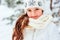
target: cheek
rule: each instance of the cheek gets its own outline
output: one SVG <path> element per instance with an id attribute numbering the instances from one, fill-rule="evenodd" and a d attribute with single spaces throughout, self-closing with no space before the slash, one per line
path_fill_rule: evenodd
<path id="1" fill-rule="evenodd" d="M 29 12 L 27 12 L 28 17 L 31 17 L 31 13 Z"/>

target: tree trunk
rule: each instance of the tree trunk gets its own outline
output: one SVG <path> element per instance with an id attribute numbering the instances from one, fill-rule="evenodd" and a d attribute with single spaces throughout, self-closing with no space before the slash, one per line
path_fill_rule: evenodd
<path id="1" fill-rule="evenodd" d="M 50 0 L 50 8 L 52 11 L 52 0 Z"/>

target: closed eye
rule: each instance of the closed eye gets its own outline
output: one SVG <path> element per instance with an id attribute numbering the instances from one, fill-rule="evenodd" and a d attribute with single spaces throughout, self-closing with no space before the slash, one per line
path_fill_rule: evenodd
<path id="1" fill-rule="evenodd" d="M 37 10 L 39 10 L 39 8 L 34 9 Z"/>
<path id="2" fill-rule="evenodd" d="M 30 11 L 32 10 L 28 9 L 29 12 L 32 12 Z"/>

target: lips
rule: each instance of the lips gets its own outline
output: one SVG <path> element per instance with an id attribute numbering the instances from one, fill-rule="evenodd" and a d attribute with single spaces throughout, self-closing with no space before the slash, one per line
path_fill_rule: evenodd
<path id="1" fill-rule="evenodd" d="M 31 16 L 31 18 L 37 19 L 39 17 L 37 16 Z"/>

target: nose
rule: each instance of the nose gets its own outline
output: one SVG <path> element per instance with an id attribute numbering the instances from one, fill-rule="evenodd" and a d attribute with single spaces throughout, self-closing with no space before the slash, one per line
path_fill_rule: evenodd
<path id="1" fill-rule="evenodd" d="M 33 11 L 32 10 L 32 15 L 30 16 L 36 16 L 35 12 Z"/>

